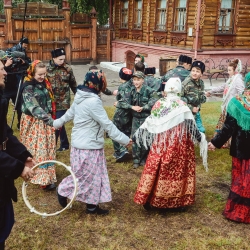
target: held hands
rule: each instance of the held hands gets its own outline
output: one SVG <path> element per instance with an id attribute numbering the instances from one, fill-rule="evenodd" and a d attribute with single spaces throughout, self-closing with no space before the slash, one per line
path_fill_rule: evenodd
<path id="1" fill-rule="evenodd" d="M 209 92 L 205 92 L 206 97 L 210 97 L 211 95 L 211 93 Z"/>
<path id="2" fill-rule="evenodd" d="M 208 144 L 208 150 L 214 151 L 216 148 L 210 141 Z"/>
<path id="3" fill-rule="evenodd" d="M 30 157 L 29 157 L 26 159 L 25 166 L 31 168 L 35 166 L 36 164 L 34 160 Z"/>
<path id="4" fill-rule="evenodd" d="M 35 171 L 33 170 L 29 167 L 25 166 L 21 175 L 21 177 L 22 177 L 24 181 L 27 181 L 31 179 L 29 178 L 31 178 L 35 175 Z"/>
<path id="5" fill-rule="evenodd" d="M 132 139 L 130 139 L 128 144 L 127 145 L 127 146 L 131 146 L 133 143 Z"/>
<path id="6" fill-rule="evenodd" d="M 112 94 L 115 96 L 117 96 L 118 90 L 114 90 Z"/>
<path id="7" fill-rule="evenodd" d="M 143 108 L 144 107 L 136 106 L 132 106 L 132 108 L 134 111 L 141 112 Z"/>

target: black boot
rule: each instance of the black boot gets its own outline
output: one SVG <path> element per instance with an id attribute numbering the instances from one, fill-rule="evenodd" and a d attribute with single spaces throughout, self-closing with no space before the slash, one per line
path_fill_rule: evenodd
<path id="1" fill-rule="evenodd" d="M 144 209 L 148 211 L 150 211 L 152 208 L 149 202 L 146 202 L 143 206 Z"/>
<path id="2" fill-rule="evenodd" d="M 63 196 L 62 196 L 58 193 L 58 189 L 57 191 L 57 195 L 59 204 L 64 208 L 67 206 L 67 198 Z"/>
<path id="3" fill-rule="evenodd" d="M 89 214 L 94 214 L 103 215 L 107 215 L 109 212 L 109 210 L 102 209 L 98 206 L 100 205 L 87 204 L 87 206 L 86 213 Z"/>

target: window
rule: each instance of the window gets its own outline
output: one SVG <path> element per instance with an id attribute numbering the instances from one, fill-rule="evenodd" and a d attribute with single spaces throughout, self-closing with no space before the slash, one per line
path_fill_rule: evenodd
<path id="1" fill-rule="evenodd" d="M 121 28 L 128 28 L 128 1 L 121 1 Z"/>
<path id="2" fill-rule="evenodd" d="M 137 29 L 141 29 L 142 27 L 141 20 L 142 22 L 142 0 L 136 0 L 135 2 L 134 17 L 134 28 Z"/>
<path id="3" fill-rule="evenodd" d="M 233 31 L 234 23 L 234 10 L 233 5 L 234 7 L 234 1 L 232 0 L 222 0 L 221 3 L 220 11 L 219 22 L 218 32 L 221 33 L 225 33 L 232 34 L 234 30 Z"/>
<path id="4" fill-rule="evenodd" d="M 186 29 L 186 11 L 187 11 L 186 7 L 187 3 L 187 0 L 178 0 L 176 1 L 177 3 L 175 9 L 175 14 L 174 27 L 174 31 L 185 31 Z"/>
<path id="5" fill-rule="evenodd" d="M 158 3 L 157 11 L 156 16 L 157 20 L 156 18 L 156 30 L 165 30 L 166 28 L 166 2 L 168 1 L 164 0 L 159 0 Z"/>

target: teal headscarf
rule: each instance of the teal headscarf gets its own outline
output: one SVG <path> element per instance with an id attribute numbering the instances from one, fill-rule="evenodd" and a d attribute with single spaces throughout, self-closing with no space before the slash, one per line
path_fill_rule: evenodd
<path id="1" fill-rule="evenodd" d="M 246 75 L 244 80 L 246 89 L 250 89 L 250 73 L 249 71 Z"/>
<path id="2" fill-rule="evenodd" d="M 250 131 L 250 72 L 248 73 L 247 73 L 244 80 L 245 84 L 245 89 L 243 93 L 238 95 L 231 100 L 228 105 L 227 110 L 228 113 L 237 120 L 238 125 L 244 130 Z"/>

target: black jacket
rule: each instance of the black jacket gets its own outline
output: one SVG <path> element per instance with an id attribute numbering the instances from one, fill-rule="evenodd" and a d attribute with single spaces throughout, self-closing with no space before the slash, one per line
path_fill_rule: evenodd
<path id="1" fill-rule="evenodd" d="M 2 90 L 0 90 L 0 145 L 8 138 L 6 146 L 6 150 L 0 150 L 0 202 L 3 202 L 12 199 L 13 201 L 17 201 L 17 191 L 14 185 L 14 179 L 18 178 L 21 174 L 24 168 L 24 163 L 28 157 L 32 157 L 23 144 L 19 142 L 17 138 L 13 135 L 13 131 L 8 127 L 6 117 L 8 105 L 6 99 L 2 98 Z"/>
<path id="2" fill-rule="evenodd" d="M 244 160 L 250 159 L 250 131 L 243 131 L 241 127 L 237 124 L 237 120 L 228 114 L 227 115 L 225 122 L 221 131 L 219 131 L 217 135 L 211 141 L 213 145 L 217 148 L 220 148 L 224 145 L 225 141 L 226 143 L 231 136 L 232 138 L 230 150 L 230 155 L 237 158 L 242 159 L 246 159 Z"/>

